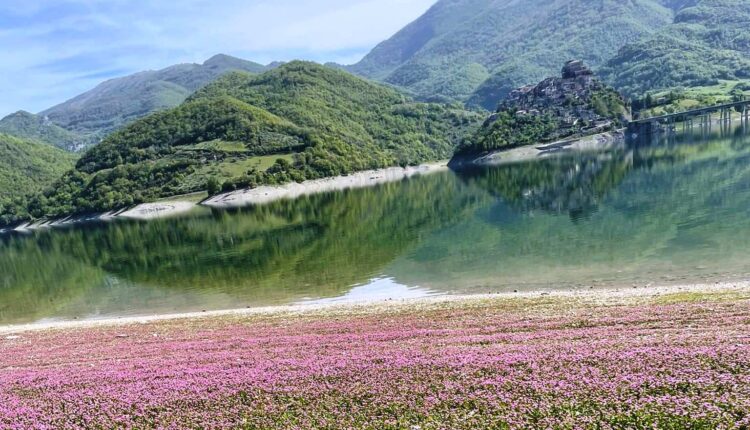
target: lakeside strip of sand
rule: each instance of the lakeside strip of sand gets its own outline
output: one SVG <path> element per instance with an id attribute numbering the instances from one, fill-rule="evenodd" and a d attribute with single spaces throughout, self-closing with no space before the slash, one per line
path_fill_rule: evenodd
<path id="1" fill-rule="evenodd" d="M 303 196 L 348 189 L 363 188 L 394 182 L 413 177 L 448 170 L 447 161 L 403 167 L 396 167 L 358 172 L 345 176 L 341 176 L 275 186 L 265 186 L 234 191 L 213 196 L 199 203 L 182 200 L 178 197 L 165 201 L 140 204 L 133 207 L 105 213 L 26 223 L 13 228 L 0 228 L 0 234 L 14 231 L 24 233 L 45 229 L 63 227 L 90 222 L 105 222 L 120 219 L 140 220 L 144 221 L 167 218 L 186 214 L 201 206 L 222 209 L 270 203 L 277 200 L 297 198 Z"/>
<path id="2" fill-rule="evenodd" d="M 471 164 L 483 166 L 488 166 L 508 164 L 528 161 L 557 156 L 563 154 L 581 152 L 593 152 L 606 151 L 625 146 L 625 140 L 624 135 L 620 132 L 608 132 L 579 138 L 560 141 L 547 144 L 523 146 L 506 150 L 495 151 L 491 153 L 471 161 Z"/>
<path id="3" fill-rule="evenodd" d="M 540 299 L 567 302 L 571 301 L 596 307 L 601 306 L 635 305 L 647 303 L 664 296 L 679 295 L 700 295 L 704 294 L 732 296 L 743 299 L 750 299 L 750 280 L 735 282 L 660 286 L 628 287 L 571 291 L 546 291 L 467 295 L 444 295 L 410 299 L 394 299 L 341 303 L 300 304 L 199 312 L 75 321 L 65 321 L 30 324 L 0 326 L 0 340 L 4 336 L 13 336 L 26 332 L 56 329 L 66 330 L 135 325 L 166 321 L 213 319 L 228 317 L 255 316 L 281 316 L 293 318 L 298 316 L 365 315 L 369 315 L 404 310 L 414 310 L 448 305 L 467 306 L 481 302 L 493 301 L 502 302 L 517 300 L 531 300 Z"/>
<path id="4" fill-rule="evenodd" d="M 203 201 L 201 205 L 217 208 L 230 208 L 269 203 L 277 200 L 298 198 L 303 196 L 348 189 L 365 188 L 387 183 L 396 182 L 408 178 L 448 170 L 447 161 L 416 166 L 402 167 L 396 167 L 358 172 L 345 176 L 340 176 L 307 181 L 276 186 L 263 186 L 251 189 L 245 189 L 217 195 Z"/>

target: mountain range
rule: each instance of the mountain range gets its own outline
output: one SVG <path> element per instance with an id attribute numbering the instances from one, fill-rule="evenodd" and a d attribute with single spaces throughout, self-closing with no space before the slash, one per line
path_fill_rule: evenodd
<path id="1" fill-rule="evenodd" d="M 193 191 L 230 189 L 332 176 L 371 168 L 412 164 L 448 157 L 457 149 L 519 144 L 509 137 L 517 123 L 530 123 L 525 136 L 555 136 L 546 129 L 566 121 L 543 121 L 547 115 L 487 123 L 476 131 L 484 119 L 501 104 L 515 89 L 559 74 L 560 66 L 571 58 L 583 59 L 604 82 L 629 97 L 683 87 L 702 88 L 712 86 L 736 90 L 750 75 L 750 1 L 741 0 L 440 0 L 418 19 L 381 44 L 354 66 L 322 65 L 305 62 L 259 64 L 220 54 L 201 64 L 183 64 L 107 81 L 86 93 L 37 114 L 18 112 L 0 120 L 0 132 L 17 138 L 4 137 L 7 145 L 38 149 L 40 141 L 72 152 L 86 149 L 74 168 L 52 184 L 44 174 L 29 191 L 46 190 L 23 205 L 35 217 L 104 210 Z M 588 109 L 628 102 L 612 95 L 581 99 Z M 61 157 L 56 172 L 70 168 L 74 157 Z M 54 162 L 54 157 L 31 157 Z M 19 162 L 19 173 L 29 163 Z"/>
<path id="2" fill-rule="evenodd" d="M 378 46 L 361 61 L 349 68 L 352 72 L 404 88 L 419 99 L 460 101 L 491 110 L 515 88 L 533 83 L 555 74 L 564 61 L 575 58 L 583 60 L 603 75 L 605 81 L 631 96 L 641 96 L 644 92 L 682 86 L 711 85 L 722 79 L 745 78 L 749 76 L 750 46 L 747 25 L 750 20 L 750 2 L 738 0 L 441 0 L 418 19 Z"/>
<path id="3" fill-rule="evenodd" d="M 327 65 L 387 84 L 419 100 L 438 102 L 458 102 L 492 111 L 514 89 L 556 75 L 562 62 L 575 58 L 583 60 L 609 84 L 631 97 L 638 97 L 647 92 L 673 88 L 715 85 L 720 81 L 750 78 L 750 36 L 745 28 L 750 19 L 750 2 L 738 0 L 440 0 L 423 15 L 374 49 L 358 63 L 351 66 Z M 267 66 L 220 54 L 201 64 L 180 64 L 156 71 L 148 71 L 108 81 L 85 93 L 33 116 L 25 112 L 19 112 L 0 120 L 0 132 L 23 138 L 39 140 L 70 150 L 80 150 L 97 143 L 114 130 L 152 113 L 178 106 L 197 90 L 230 71 L 261 73 L 283 64 L 276 62 Z"/>
<path id="4" fill-rule="evenodd" d="M 78 151 L 95 142 L 94 141 L 74 132 L 65 129 L 58 125 L 53 123 L 47 118 L 24 111 L 18 111 L 0 120 L 0 133 L 24 139 L 28 139 L 48 144 L 72 152 Z"/>
<path id="5" fill-rule="evenodd" d="M 169 196 L 216 188 L 220 184 L 226 189 L 242 188 L 348 174 L 353 172 L 397 165 L 413 165 L 428 161 L 448 158 L 467 129 L 481 120 L 481 115 L 455 107 L 438 104 L 416 103 L 393 89 L 338 70 L 312 63 L 295 61 L 259 75 L 237 72 L 227 74 L 198 91 L 180 106 L 145 117 L 112 134 L 81 156 L 74 168 L 30 203 L 34 217 L 62 215 L 109 210 Z"/>
<path id="6" fill-rule="evenodd" d="M 242 71 L 261 74 L 267 67 L 256 63 L 220 54 L 213 57 L 202 64 L 180 64 L 156 71 L 147 71 L 107 81 L 72 99 L 34 115 L 24 112 L 18 112 L 0 120 L 0 131 L 20 137 L 35 139 L 68 149 L 79 150 L 98 142 L 111 132 L 129 123 L 152 113 L 177 106 L 183 102 L 195 91 L 230 71 Z"/>
<path id="7" fill-rule="evenodd" d="M 441 0 L 421 17 L 388 40 L 379 45 L 359 63 L 350 68 L 353 72 L 405 88 L 420 98 L 464 101 L 493 110 L 501 98 L 517 87 L 537 82 L 558 72 L 561 64 L 570 59 L 577 58 L 596 68 L 606 63 L 626 43 L 636 41 L 670 24 L 673 19 L 673 11 L 661 1 L 653 0 L 624 1 L 617 0 Z"/>
<path id="8" fill-rule="evenodd" d="M 626 45 L 601 68 L 600 72 L 605 80 L 629 95 L 641 95 L 650 91 L 679 87 L 694 87 L 715 85 L 722 80 L 732 81 L 750 78 L 750 34 L 747 29 L 750 22 L 750 2 L 743 0 L 702 0 L 680 2 L 672 22 L 650 36 Z"/>

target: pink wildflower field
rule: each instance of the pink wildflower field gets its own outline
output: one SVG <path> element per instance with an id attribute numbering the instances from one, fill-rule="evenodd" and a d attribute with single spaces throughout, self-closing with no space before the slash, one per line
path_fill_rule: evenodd
<path id="1" fill-rule="evenodd" d="M 750 302 L 742 300 L 685 303 L 596 306 L 572 303 L 559 306 L 540 300 L 499 301 L 491 300 L 367 311 L 219 317 L 140 324 L 24 332 L 0 339 L 0 429 L 88 428 L 317 429 L 748 429 L 750 425 Z"/>

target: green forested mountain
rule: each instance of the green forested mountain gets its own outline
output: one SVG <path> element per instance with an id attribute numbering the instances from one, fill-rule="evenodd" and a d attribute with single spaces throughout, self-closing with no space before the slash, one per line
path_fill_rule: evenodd
<path id="1" fill-rule="evenodd" d="M 750 79 L 750 33 L 747 28 L 750 23 L 750 2 L 743 0 L 694 0 L 683 2 L 672 23 L 650 37 L 625 46 L 601 71 L 607 80 L 626 93 L 640 95 L 648 91 L 679 87 L 709 86 L 718 84 L 722 80 Z"/>
<path id="2" fill-rule="evenodd" d="M 414 164 L 449 157 L 465 129 L 477 123 L 479 117 L 460 108 L 413 102 L 394 90 L 362 79 L 345 72 L 306 62 L 292 62 L 258 76 L 245 73 L 231 73 L 202 89 L 177 108 L 151 115 L 111 135 L 84 155 L 73 170 L 30 204 L 34 216 L 55 216 L 72 213 L 107 210 L 158 198 L 216 187 L 222 183 L 225 188 L 319 178 L 386 166 Z"/>
<path id="3" fill-rule="evenodd" d="M 674 15 L 672 8 L 678 6 L 680 2 L 663 0 L 523 0 L 441 0 L 423 16 L 377 47 L 351 70 L 361 75 L 406 88 L 420 98 L 435 99 L 466 100 L 493 110 L 500 99 L 519 86 L 536 82 L 557 72 L 564 61 L 577 57 L 595 68 L 606 63 L 626 43 L 636 41 L 671 23 Z"/>
<path id="4" fill-rule="evenodd" d="M 73 167 L 75 160 L 74 156 L 62 150 L 43 143 L 17 138 L 0 133 L 0 225 L 5 221 L 9 221 L 18 216 L 24 216 L 26 211 L 24 207 L 24 198 L 28 195 L 38 191 L 51 184 L 67 170 Z"/>
<path id="5" fill-rule="evenodd" d="M 563 61 L 577 57 L 589 64 L 609 83 L 630 96 L 641 96 L 644 92 L 680 87 L 709 86 L 750 77 L 750 34 L 746 31 L 750 18 L 750 2 L 743 0 L 526 0 L 441 0 L 423 16 L 377 47 L 359 63 L 349 68 L 356 73 L 405 88 L 419 98 L 459 100 L 492 110 L 514 88 L 537 81 L 553 73 Z"/>
<path id="6" fill-rule="evenodd" d="M 231 71 L 263 72 L 266 68 L 259 64 L 223 55 L 216 55 L 202 64 L 182 64 L 155 71 L 148 71 L 104 82 L 93 89 L 61 104 L 41 112 L 37 121 L 56 125 L 69 132 L 69 136 L 60 136 L 61 140 L 51 141 L 57 146 L 61 146 L 72 137 L 85 143 L 96 143 L 109 133 L 135 120 L 154 112 L 178 106 L 193 92 L 224 74 Z M 25 135 L 22 130 L 16 135 L 20 137 L 38 137 L 39 130 L 33 129 Z"/>
<path id="7" fill-rule="evenodd" d="M 41 116 L 32 114 L 24 111 L 19 111 L 0 120 L 0 133 L 6 134 L 20 138 L 29 139 L 45 143 L 70 151 L 75 151 L 93 142 L 91 140 L 73 132 L 71 132 L 55 124 Z"/>

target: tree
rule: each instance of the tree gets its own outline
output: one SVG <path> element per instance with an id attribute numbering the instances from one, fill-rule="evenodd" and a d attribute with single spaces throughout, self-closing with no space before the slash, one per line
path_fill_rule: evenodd
<path id="1" fill-rule="evenodd" d="M 645 98 L 644 105 L 645 108 L 650 108 L 654 105 L 653 96 L 649 93 L 648 92 Z"/>
<path id="2" fill-rule="evenodd" d="M 214 195 L 218 194 L 222 189 L 221 185 L 219 181 L 216 177 L 212 176 L 208 178 L 206 185 L 206 189 L 209 195 L 213 196 Z"/>

